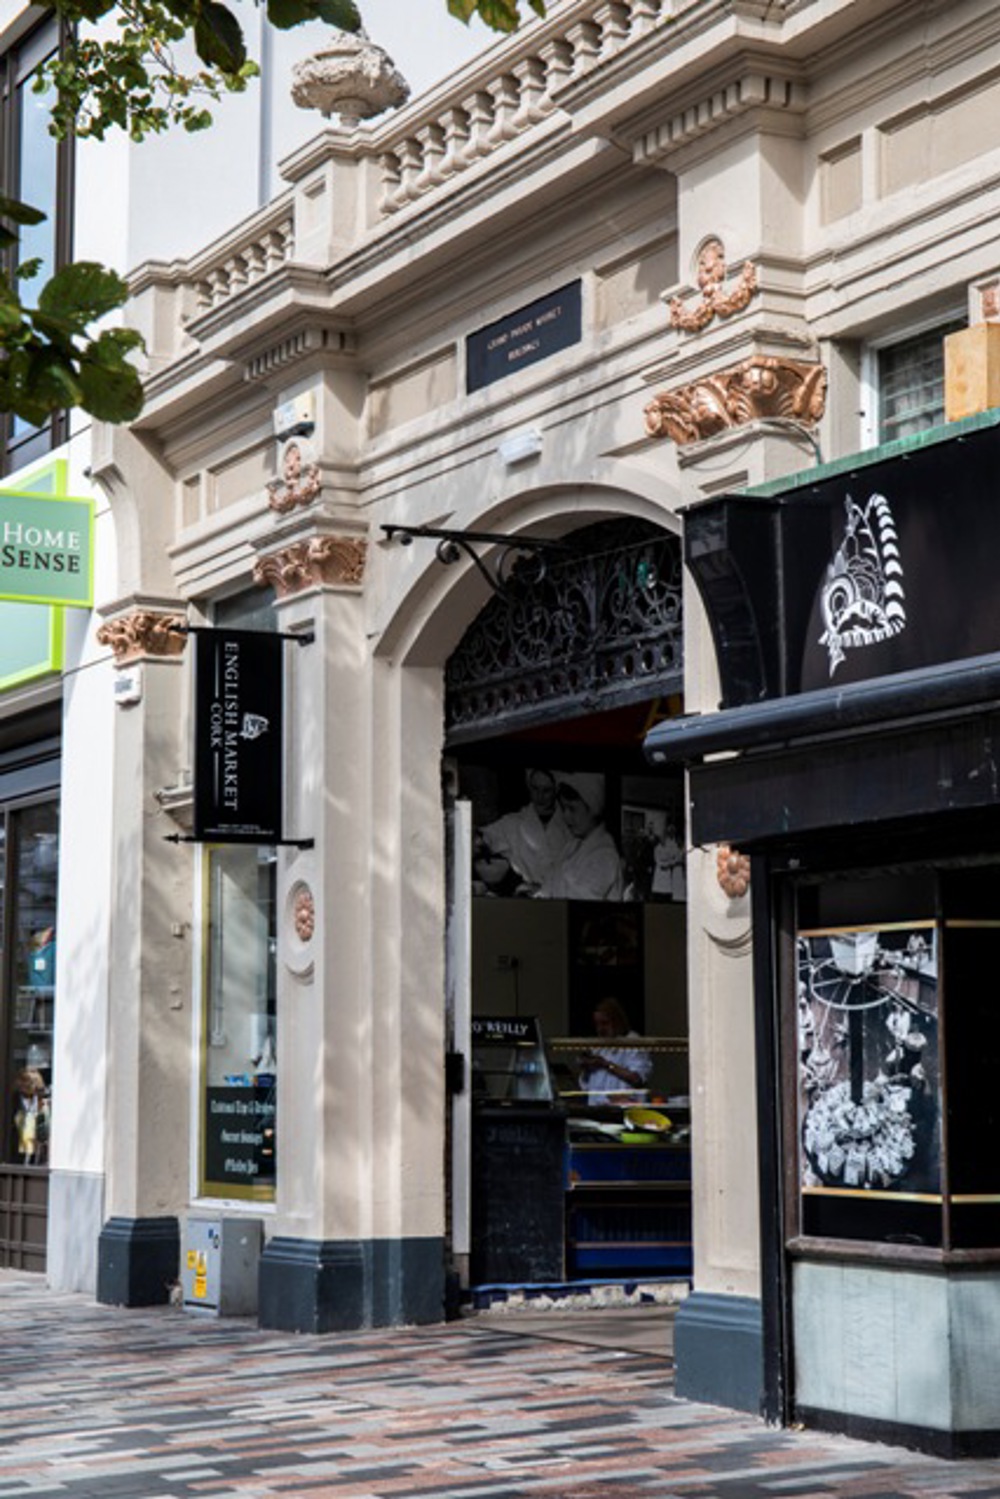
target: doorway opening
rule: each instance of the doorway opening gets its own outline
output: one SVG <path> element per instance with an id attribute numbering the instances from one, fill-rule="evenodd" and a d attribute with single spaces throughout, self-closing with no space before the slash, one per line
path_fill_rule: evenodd
<path id="1" fill-rule="evenodd" d="M 465 921 L 469 942 L 455 946 L 468 972 L 451 976 L 451 996 L 466 982 L 467 1010 L 451 1005 L 451 1048 L 464 1064 L 456 1068 L 450 1138 L 453 1184 L 467 1170 L 467 1193 L 452 1190 L 451 1240 L 463 1293 L 477 1307 L 520 1296 L 564 1299 L 599 1293 L 602 1301 L 675 1299 L 691 1274 L 690 1086 L 688 1080 L 686 826 L 683 779 L 650 771 L 642 744 L 654 721 L 682 712 L 682 624 L 679 540 L 659 528 L 632 520 L 605 522 L 573 534 L 571 555 L 539 577 L 527 571 L 484 608 L 452 656 L 447 669 L 448 763 L 446 781 L 470 831 L 464 844 L 453 844 L 451 921 Z"/>

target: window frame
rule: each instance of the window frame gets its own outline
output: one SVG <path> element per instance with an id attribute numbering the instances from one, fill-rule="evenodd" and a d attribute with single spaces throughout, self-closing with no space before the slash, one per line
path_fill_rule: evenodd
<path id="1" fill-rule="evenodd" d="M 862 450 L 876 448 L 891 440 L 882 438 L 883 398 L 880 377 L 880 356 L 892 348 L 930 335 L 939 329 L 942 342 L 948 332 L 954 331 L 954 325 L 968 325 L 968 306 L 957 302 L 926 318 L 896 327 L 882 335 L 870 338 L 862 344 L 860 378 L 860 446 Z"/>
<path id="2" fill-rule="evenodd" d="M 63 22 L 51 13 L 17 37 L 0 54 L 0 193 L 31 202 L 31 190 L 21 184 L 21 142 L 19 124 L 18 91 L 44 59 L 62 47 L 69 30 Z M 14 436 L 14 419 L 10 413 L 0 413 L 0 476 L 7 477 L 43 457 L 69 438 L 68 412 L 56 412 L 37 429 Z M 72 140 L 57 144 L 53 243 L 54 269 L 58 269 L 73 259 L 74 153 Z M 16 245 L 3 253 L 3 268 L 9 275 L 18 262 Z"/>

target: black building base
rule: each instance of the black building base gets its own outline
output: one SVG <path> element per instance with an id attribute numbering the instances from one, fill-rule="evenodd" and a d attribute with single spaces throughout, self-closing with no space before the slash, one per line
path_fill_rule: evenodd
<path id="1" fill-rule="evenodd" d="M 764 1387 L 762 1312 L 760 1302 L 751 1298 L 695 1292 L 679 1305 L 675 1326 L 674 1343 L 676 1367 L 676 1394 L 684 1398 L 756 1414 L 761 1412 Z"/>
<path id="2" fill-rule="evenodd" d="M 896 1446 L 947 1459 L 995 1458 L 1000 1455 L 1000 1430 L 994 1429 L 953 1431 L 914 1426 L 849 1414 L 805 1407 L 795 1407 L 795 1420 L 809 1428 L 845 1435 L 859 1440 Z"/>
<path id="3" fill-rule="evenodd" d="M 415 1239 L 399 1241 L 318 1241 L 276 1236 L 266 1244 L 260 1260 L 258 1321 L 261 1327 L 294 1332 L 319 1334 L 335 1331 L 352 1331 L 375 1327 L 436 1323 L 445 1320 L 444 1243 L 439 1239 Z"/>
<path id="4" fill-rule="evenodd" d="M 115 1217 L 108 1220 L 98 1239 L 97 1301 L 104 1304 L 131 1307 L 166 1304 L 179 1275 L 180 1253 L 180 1233 L 178 1220 L 173 1217 L 132 1219 Z"/>

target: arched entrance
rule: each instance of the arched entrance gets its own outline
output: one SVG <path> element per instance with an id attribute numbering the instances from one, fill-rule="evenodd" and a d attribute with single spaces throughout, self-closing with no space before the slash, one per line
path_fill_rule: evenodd
<path id="1" fill-rule="evenodd" d="M 679 538 L 648 521 L 622 517 L 586 526 L 566 538 L 570 548 L 539 570 L 531 560 L 519 564 L 465 632 L 446 666 L 446 784 L 453 795 L 452 927 L 466 930 L 469 942 L 451 943 L 452 1049 L 463 1061 L 453 1066 L 451 1243 L 460 1281 L 475 1299 L 521 1286 L 672 1282 L 690 1276 L 691 1263 L 686 981 L 685 804 L 682 778 L 651 774 L 642 750 L 651 723 L 682 711 L 683 647 Z"/>

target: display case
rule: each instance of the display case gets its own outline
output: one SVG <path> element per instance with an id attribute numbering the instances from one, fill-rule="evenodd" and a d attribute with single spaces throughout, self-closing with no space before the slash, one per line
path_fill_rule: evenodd
<path id="1" fill-rule="evenodd" d="M 551 1104 L 555 1096 L 539 1022 L 533 1017 L 498 1016 L 473 1018 L 471 1024 L 472 1038 L 472 1093 L 475 1104 Z"/>

